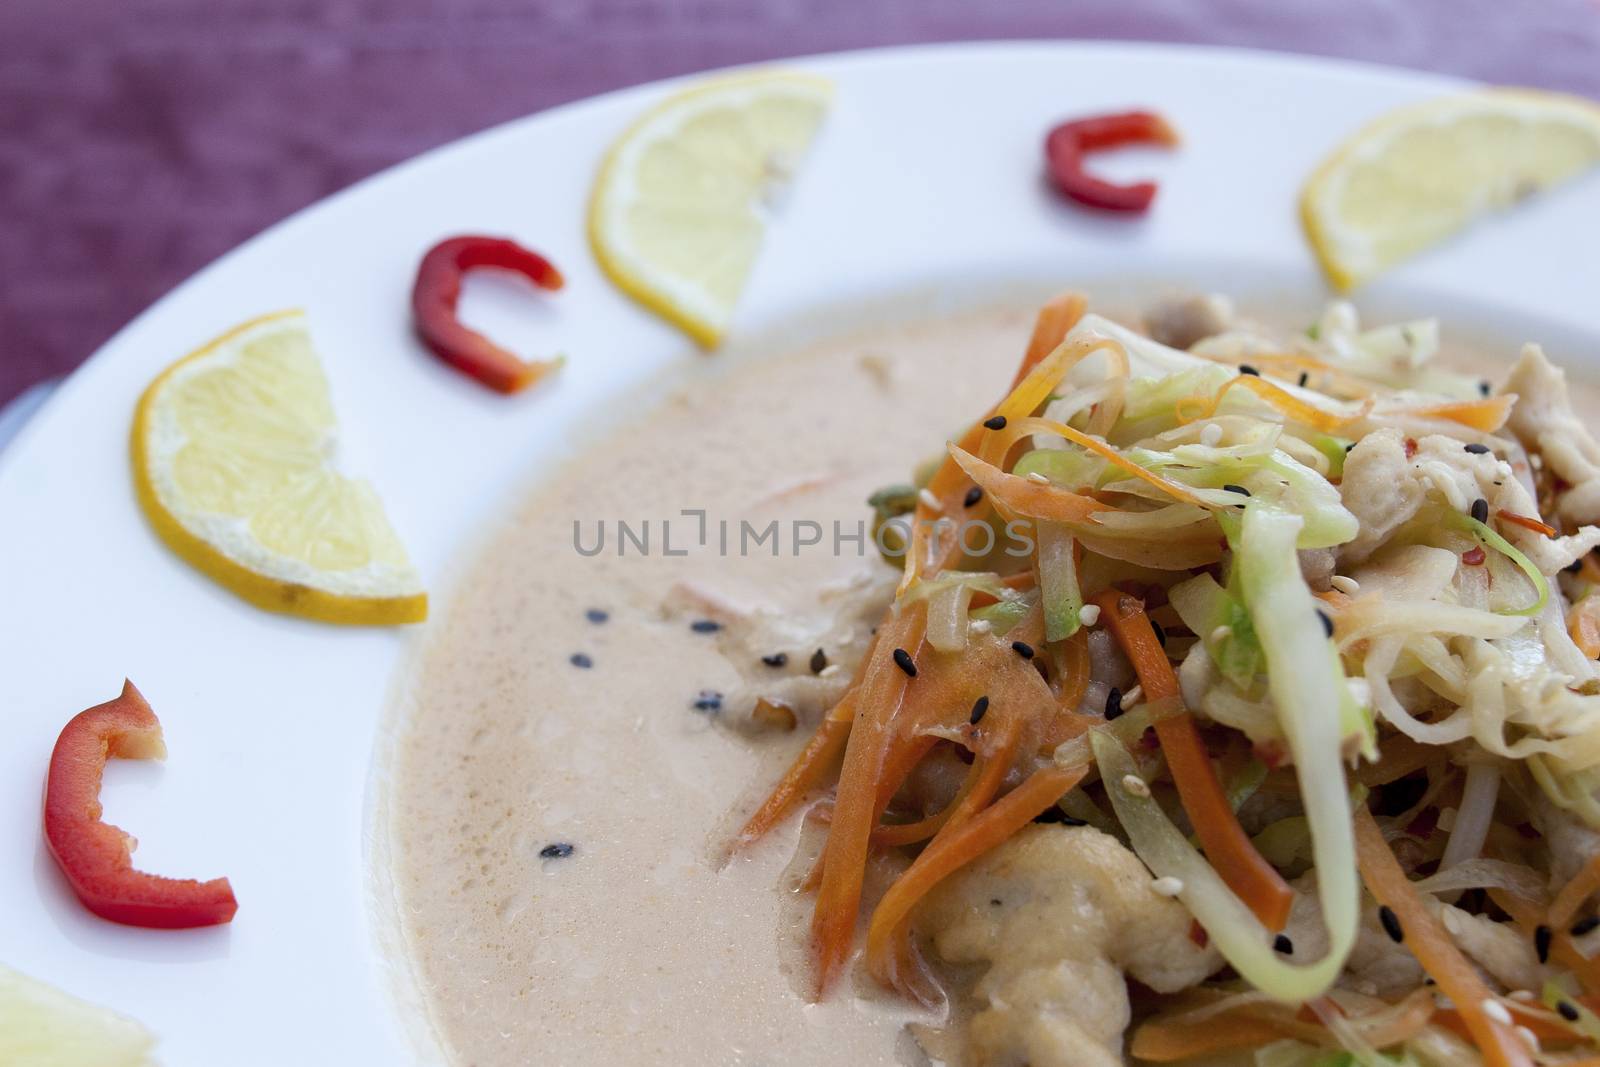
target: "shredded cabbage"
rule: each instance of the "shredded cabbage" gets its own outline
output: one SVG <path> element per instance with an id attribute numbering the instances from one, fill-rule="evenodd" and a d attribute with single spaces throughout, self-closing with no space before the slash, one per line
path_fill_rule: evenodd
<path id="1" fill-rule="evenodd" d="M 1266 505 L 1253 503 L 1246 511 L 1234 553 L 1241 588 L 1265 656 L 1270 692 L 1296 768 L 1303 809 L 1310 824 L 1320 903 L 1331 947 L 1323 962 L 1335 961 L 1335 976 L 1354 944 L 1359 897 L 1353 835 L 1341 754 L 1350 689 L 1299 568 L 1295 547 L 1302 519 Z"/>
<path id="2" fill-rule="evenodd" d="M 1355 934 L 1354 907 L 1348 918 L 1348 932 L 1338 922 L 1345 917 L 1334 914 L 1332 950 L 1313 965 L 1293 964 L 1273 950 L 1273 936 L 1194 847 L 1150 795 L 1135 795 L 1120 784 L 1127 775 L 1137 775 L 1137 766 L 1124 747 L 1106 731 L 1090 730 L 1090 743 L 1110 800 L 1135 852 L 1157 877 L 1174 877 L 1184 884 L 1179 896 L 1225 958 L 1252 986 L 1285 1003 L 1300 1003 L 1326 991 L 1341 971 Z M 1353 845 L 1349 864 L 1342 870 L 1354 879 Z"/>

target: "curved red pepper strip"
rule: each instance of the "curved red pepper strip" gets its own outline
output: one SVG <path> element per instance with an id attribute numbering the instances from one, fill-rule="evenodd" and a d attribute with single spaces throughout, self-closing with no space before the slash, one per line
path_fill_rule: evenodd
<path id="1" fill-rule="evenodd" d="M 1062 123 L 1050 131 L 1045 141 L 1045 153 L 1050 173 L 1058 189 L 1066 196 L 1085 205 L 1114 211 L 1141 212 L 1148 209 L 1158 187 L 1150 180 L 1122 186 L 1096 178 L 1083 169 L 1083 156 L 1092 151 L 1138 143 L 1172 146 L 1178 143 L 1178 135 L 1163 118 L 1150 112 L 1135 111 L 1126 113 L 1085 118 Z"/>
<path id="2" fill-rule="evenodd" d="M 554 291 L 563 287 L 564 279 L 556 267 L 540 255 L 507 239 L 464 235 L 442 241 L 427 252 L 420 263 L 411 299 L 416 328 L 421 339 L 439 358 L 494 389 L 509 395 L 535 382 L 560 364 L 560 359 L 526 362 L 460 322 L 456 311 L 465 272 L 480 268 L 497 268 L 520 274 L 541 288 Z"/>
<path id="3" fill-rule="evenodd" d="M 131 863 L 132 837 L 103 821 L 99 795 L 104 765 L 108 757 L 136 759 L 165 758 L 160 722 L 131 682 L 126 682 L 120 697 L 77 714 L 64 728 L 52 753 L 44 804 L 44 829 L 47 845 L 77 896 L 91 912 L 114 922 L 143 927 L 177 929 L 230 923 L 238 908 L 227 878 L 203 882 L 163 878 L 135 870 Z"/>

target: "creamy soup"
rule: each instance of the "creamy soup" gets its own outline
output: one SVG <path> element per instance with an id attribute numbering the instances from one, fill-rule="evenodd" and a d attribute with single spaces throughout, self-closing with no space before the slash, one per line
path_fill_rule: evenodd
<path id="1" fill-rule="evenodd" d="M 784 356 L 743 364 L 671 395 L 566 466 L 522 503 L 488 544 L 434 625 L 403 702 L 409 713 L 392 767 L 395 885 L 406 943 L 435 1035 L 454 1064 L 890 1064 L 922 1061 L 908 1026 L 937 1026 L 941 1018 L 885 997 L 861 977 L 813 1005 L 801 954 L 810 901 L 798 888 L 801 821 L 729 861 L 724 851 L 733 830 L 803 742 L 810 724 L 753 733 L 729 722 L 731 697 L 765 678 L 799 685 L 830 667 L 827 643 L 852 636 L 806 628 L 827 598 L 866 597 L 886 569 L 860 528 L 870 491 L 898 480 L 1001 393 L 1028 338 L 1032 308 L 975 312 L 903 328 L 882 328 Z M 795 620 L 763 629 L 768 646 L 731 642 L 728 619 Z"/>
<path id="2" fill-rule="evenodd" d="M 743 673 L 707 621 L 762 609 L 815 615 L 821 590 L 845 590 L 886 569 L 870 539 L 856 541 L 867 495 L 884 483 L 905 480 L 908 468 L 1004 390 L 1029 333 L 1031 309 L 980 312 L 908 328 L 883 329 L 745 366 L 679 394 L 577 459 L 523 503 L 473 567 L 436 625 L 407 701 L 414 708 L 393 768 L 396 880 L 408 941 L 439 1037 L 456 1063 L 481 1065 L 530 1063 L 887 1064 L 905 1061 L 902 1023 L 928 1016 L 882 997 L 865 982 L 812 1005 L 797 948 L 807 917 L 787 873 L 799 826 L 724 864 L 721 851 L 741 815 L 803 742 L 806 727 L 751 737 L 717 722 L 716 696 L 743 686 Z M 776 677 L 810 673 L 812 649 L 795 649 L 781 668 L 754 663 Z M 778 520 L 778 558 L 770 539 L 741 548 L 741 519 L 759 536 Z M 823 543 L 796 549 L 795 522 L 820 524 Z M 619 518 L 637 539 L 650 519 L 648 557 L 628 538 L 619 557 Z M 698 519 L 682 509 L 705 509 L 708 545 L 698 546 Z M 730 523 L 728 555 L 721 554 L 720 522 Z M 604 520 L 604 550 L 593 551 Z"/>

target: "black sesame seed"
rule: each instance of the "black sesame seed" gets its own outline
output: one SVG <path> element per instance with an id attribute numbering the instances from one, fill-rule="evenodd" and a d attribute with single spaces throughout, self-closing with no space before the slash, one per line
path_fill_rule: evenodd
<path id="1" fill-rule="evenodd" d="M 1353 450 L 1357 442 L 1352 441 L 1345 446 L 1344 450 L 1347 454 Z"/>
<path id="2" fill-rule="evenodd" d="M 1259 377 L 1260 373 L 1258 369 L 1251 365 L 1247 364 L 1240 364 L 1239 369 L 1240 375 L 1247 375 Z"/>
<path id="3" fill-rule="evenodd" d="M 1160 623 L 1151 618 L 1150 624 L 1158 643 L 1164 646 L 1166 639 L 1166 635 L 1164 630 Z"/>
<path id="4" fill-rule="evenodd" d="M 722 629 L 722 624 L 716 620 L 706 619 L 699 619 L 691 623 L 690 628 L 693 632 L 697 633 L 706 634 L 718 632 Z"/>
<path id="5" fill-rule="evenodd" d="M 1579 920 L 1570 927 L 1570 934 L 1574 937 L 1583 937 L 1600 926 L 1600 917 L 1590 916 Z"/>
<path id="6" fill-rule="evenodd" d="M 984 421 L 983 425 L 988 429 L 997 431 L 1005 428 L 1007 424 L 1007 418 L 1002 415 L 996 415 Z"/>
<path id="7" fill-rule="evenodd" d="M 1334 623 L 1330 616 L 1325 612 L 1319 609 L 1317 612 L 1318 616 L 1327 637 L 1331 638 L 1334 633 Z"/>
<path id="8" fill-rule="evenodd" d="M 967 492 L 963 500 L 964 507 L 969 508 L 976 506 L 982 498 L 983 494 L 983 490 L 977 486 L 973 486 Z"/>
<path id="9" fill-rule="evenodd" d="M 1583 564 L 1581 557 L 1562 569 L 1567 573 L 1578 573 L 1582 570 Z"/>
<path id="10" fill-rule="evenodd" d="M 590 608 L 585 613 L 585 617 L 590 623 L 597 624 L 602 624 L 608 621 L 609 617 L 609 613 L 604 610 L 596 608 Z"/>
<path id="11" fill-rule="evenodd" d="M 813 674 L 820 674 L 828 665 L 828 660 L 824 650 L 819 648 L 814 652 L 809 661 L 809 667 Z"/>
<path id="12" fill-rule="evenodd" d="M 1123 713 L 1122 702 L 1123 695 L 1121 689 L 1112 686 L 1107 695 L 1104 708 L 1104 718 L 1108 721 L 1114 720 Z"/>
<path id="13" fill-rule="evenodd" d="M 569 662 L 575 667 L 582 669 L 588 669 L 593 667 L 593 659 L 588 655 L 581 652 L 572 654 L 569 658 Z"/>
<path id="14" fill-rule="evenodd" d="M 1569 1022 L 1575 1022 L 1580 1018 L 1580 1013 L 1575 1005 L 1568 1001 L 1562 1000 L 1557 1003 L 1556 1009 L 1563 1019 Z"/>
<path id="15" fill-rule="evenodd" d="M 782 652 L 766 655 L 761 657 L 762 663 L 769 667 L 776 669 L 786 666 L 788 662 L 788 657 L 786 653 Z"/>
<path id="16" fill-rule="evenodd" d="M 1002 905 L 1002 900 L 998 898 L 991 898 L 989 902 L 991 906 L 998 907 Z"/>
<path id="17" fill-rule="evenodd" d="M 972 708 L 969 717 L 969 723 L 976 726 L 982 719 L 988 710 L 990 703 L 989 697 L 985 695 L 978 698 Z"/>
<path id="18" fill-rule="evenodd" d="M 1398 917 L 1388 905 L 1381 905 L 1378 911 L 1379 920 L 1382 927 L 1391 940 L 1397 943 L 1403 942 L 1404 932 Z"/>
<path id="19" fill-rule="evenodd" d="M 917 674 L 916 664 L 909 653 L 904 648 L 896 648 L 893 652 L 893 658 L 896 665 L 909 677 L 915 678 Z"/>
<path id="20" fill-rule="evenodd" d="M 1229 483 L 1222 486 L 1222 490 L 1250 497 L 1251 494 L 1247 488 L 1236 484 Z"/>
<path id="21" fill-rule="evenodd" d="M 712 690 L 701 690 L 691 706 L 694 710 L 706 713 L 715 713 L 721 711 L 723 698 L 722 693 Z"/>
<path id="22" fill-rule="evenodd" d="M 1541 924 L 1534 929 L 1534 944 L 1538 961 L 1543 964 L 1548 962 L 1552 939 L 1552 931 L 1548 926 Z"/>
<path id="23" fill-rule="evenodd" d="M 1491 383 L 1486 380 L 1479 381 L 1479 389 L 1480 395 L 1486 397 L 1490 395 L 1491 389 Z"/>
<path id="24" fill-rule="evenodd" d="M 1014 641 L 1011 646 L 1015 652 L 1025 660 L 1031 660 L 1034 656 L 1035 652 L 1031 645 L 1021 641 Z"/>
<path id="25" fill-rule="evenodd" d="M 1302 371 L 1299 376 L 1297 383 L 1300 387 L 1304 387 L 1308 384 L 1309 378 L 1309 372 L 1305 371 Z"/>
<path id="26" fill-rule="evenodd" d="M 1275 936 L 1273 945 L 1274 951 L 1284 955 L 1293 955 L 1293 944 L 1290 938 L 1286 935 L 1281 933 Z"/>
<path id="27" fill-rule="evenodd" d="M 1486 522 L 1488 518 L 1488 502 L 1483 498 L 1478 498 L 1471 506 L 1470 513 L 1471 517 L 1476 521 L 1480 523 Z"/>
<path id="28" fill-rule="evenodd" d="M 564 858 L 573 854 L 576 846 L 565 842 L 547 844 L 539 852 L 540 857 L 546 859 Z"/>
<path id="29" fill-rule="evenodd" d="M 1486 445 L 1477 442 L 1464 445 L 1464 449 L 1467 453 L 1476 455 L 1487 454 L 1492 450 Z"/>

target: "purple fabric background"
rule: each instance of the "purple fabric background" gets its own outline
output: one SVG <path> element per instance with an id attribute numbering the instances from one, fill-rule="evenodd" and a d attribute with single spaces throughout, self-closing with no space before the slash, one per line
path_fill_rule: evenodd
<path id="1" fill-rule="evenodd" d="M 732 63 L 883 44 L 1004 38 L 1118 38 L 1229 44 L 1342 56 L 1600 95 L 1600 0 L 1354 0 L 1325 4 L 1262 0 L 0 0 L 0 404 L 37 380 L 68 371 L 129 318 L 193 271 L 275 220 L 389 164 L 482 127 L 611 88 Z"/>

